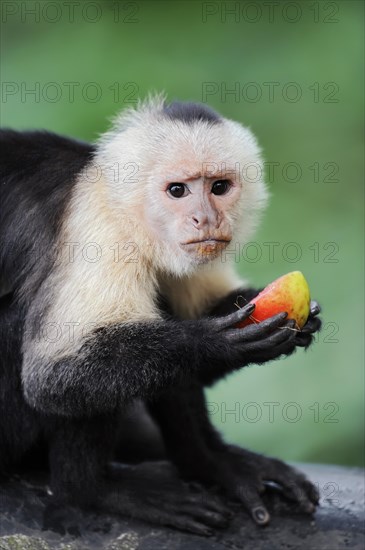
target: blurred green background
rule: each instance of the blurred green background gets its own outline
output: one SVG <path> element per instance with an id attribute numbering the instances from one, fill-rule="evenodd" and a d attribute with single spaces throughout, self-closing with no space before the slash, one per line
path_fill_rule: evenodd
<path id="1" fill-rule="evenodd" d="M 225 115 L 252 127 L 264 151 L 272 200 L 253 245 L 244 249 L 237 269 L 255 285 L 262 286 L 286 272 L 299 269 L 307 276 L 314 297 L 322 303 L 324 327 L 316 345 L 306 352 L 300 350 L 293 357 L 264 366 L 244 369 L 208 391 L 209 406 L 213 420 L 229 440 L 285 459 L 362 465 L 364 437 L 363 208 L 363 5 L 362 1 L 316 2 L 85 2 L 10 2 L 2 0 L 1 78 L 2 82 L 1 125 L 17 128 L 43 128 L 92 141 L 110 125 L 108 121 L 117 111 L 153 90 L 165 90 L 170 98 L 204 101 Z"/>

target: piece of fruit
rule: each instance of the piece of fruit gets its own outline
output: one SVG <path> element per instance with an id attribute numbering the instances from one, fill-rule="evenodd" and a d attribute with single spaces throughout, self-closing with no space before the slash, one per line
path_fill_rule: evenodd
<path id="1" fill-rule="evenodd" d="M 293 271 L 277 279 L 270 284 L 251 301 L 256 306 L 252 315 L 247 319 L 236 325 L 240 328 L 247 325 L 260 322 L 281 312 L 288 312 L 288 319 L 295 319 L 298 330 L 302 328 L 306 322 L 308 318 L 310 310 L 310 294 L 307 282 L 303 275 L 300 271 Z"/>

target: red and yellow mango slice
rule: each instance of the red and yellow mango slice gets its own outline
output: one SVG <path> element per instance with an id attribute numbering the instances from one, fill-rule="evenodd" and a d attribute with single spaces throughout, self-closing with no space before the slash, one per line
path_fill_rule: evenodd
<path id="1" fill-rule="evenodd" d="M 294 271 L 280 277 L 271 283 L 250 302 L 256 306 L 252 315 L 247 319 L 236 325 L 240 328 L 249 324 L 258 323 L 281 312 L 288 312 L 288 319 L 294 319 L 298 329 L 301 329 L 307 321 L 310 311 L 310 294 L 308 284 L 301 271 Z"/>

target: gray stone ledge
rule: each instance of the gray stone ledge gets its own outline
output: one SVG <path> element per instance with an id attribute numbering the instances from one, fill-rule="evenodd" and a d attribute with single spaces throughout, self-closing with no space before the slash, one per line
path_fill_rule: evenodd
<path id="1" fill-rule="evenodd" d="M 274 494 L 266 496 L 266 501 L 272 513 L 271 524 L 264 528 L 256 527 L 239 508 L 227 530 L 216 532 L 215 536 L 206 539 L 165 528 L 152 527 L 140 522 L 104 515 L 96 515 L 73 512 L 70 522 L 70 532 L 63 535 L 42 529 L 45 482 L 43 478 L 28 476 L 15 478 L 1 486 L 0 513 L 0 550 L 209 550 L 343 550 L 349 548 L 356 550 L 365 550 L 364 470 L 357 468 L 347 468 L 334 466 L 301 464 L 297 466 L 305 472 L 312 481 L 318 484 L 321 494 L 321 504 L 313 518 L 304 516 L 291 509 Z M 169 466 L 161 462 L 142 465 L 144 476 L 148 473 L 155 478 Z M 74 528 L 81 532 L 80 536 L 72 535 Z"/>

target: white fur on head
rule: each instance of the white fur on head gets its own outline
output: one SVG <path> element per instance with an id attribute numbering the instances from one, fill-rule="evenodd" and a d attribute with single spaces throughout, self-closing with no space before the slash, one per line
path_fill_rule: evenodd
<path id="1" fill-rule="evenodd" d="M 217 168 L 239 183 L 243 187 L 240 198 L 228 214 L 234 229 L 232 242 L 247 242 L 251 237 L 259 219 L 259 214 L 265 205 L 268 195 L 263 179 L 263 165 L 258 145 L 254 136 L 249 129 L 236 122 L 223 118 L 216 125 L 204 120 L 198 120 L 188 123 L 167 116 L 163 109 L 167 98 L 162 94 L 157 94 L 138 104 L 136 108 L 128 108 L 115 118 L 113 128 L 101 137 L 96 161 L 100 166 L 108 186 L 111 207 L 120 213 L 120 219 L 138 211 L 142 225 L 145 205 L 153 217 L 158 217 L 163 224 L 163 214 L 156 190 L 161 183 L 161 178 L 169 179 L 178 168 L 187 174 L 201 172 L 203 176 Z M 177 251 L 170 248 L 168 242 L 163 242 L 154 255 L 155 260 L 160 262 L 159 267 L 178 275 L 190 272 L 193 267 Z M 170 225 L 174 220 L 168 219 L 165 226 Z"/>

